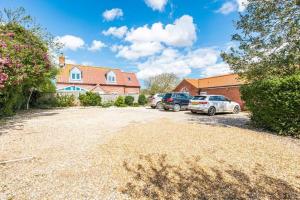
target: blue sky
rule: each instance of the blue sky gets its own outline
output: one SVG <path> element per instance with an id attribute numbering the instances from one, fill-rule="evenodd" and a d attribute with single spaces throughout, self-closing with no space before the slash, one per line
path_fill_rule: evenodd
<path id="1" fill-rule="evenodd" d="M 202 77 L 228 73 L 229 69 L 227 64 L 222 61 L 219 56 L 220 50 L 225 50 L 233 44 L 229 42 L 234 31 L 233 20 L 237 20 L 239 12 L 243 12 L 247 1 L 243 0 L 129 0 L 74 0 L 70 1 L 64 0 L 0 0 L 0 8 L 16 8 L 22 6 L 40 24 L 55 36 L 57 40 L 65 44 L 65 48 L 62 50 L 67 57 L 68 62 L 80 64 L 87 64 L 120 68 L 125 71 L 132 71 L 137 72 L 139 78 L 142 79 L 165 72 L 172 72 L 182 77 Z"/>

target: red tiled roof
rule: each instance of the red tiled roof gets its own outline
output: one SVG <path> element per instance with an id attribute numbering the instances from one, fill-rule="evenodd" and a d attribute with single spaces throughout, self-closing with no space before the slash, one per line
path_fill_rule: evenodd
<path id="1" fill-rule="evenodd" d="M 201 88 L 218 87 L 225 86 L 240 85 L 246 83 L 242 80 L 238 79 L 238 75 L 236 74 L 225 74 L 227 75 L 223 75 L 217 76 L 204 78 L 198 79 L 184 79 L 192 85 L 197 88 Z"/>
<path id="2" fill-rule="evenodd" d="M 70 71 L 75 67 L 79 69 L 82 73 L 82 79 L 81 83 L 84 84 L 91 84 L 95 85 L 99 84 L 102 85 L 106 84 L 110 85 L 106 80 L 106 74 L 111 71 L 113 71 L 116 75 L 117 84 L 110 84 L 113 85 L 120 85 L 136 87 L 140 87 L 140 85 L 135 73 L 122 72 L 120 69 L 113 69 L 102 67 L 85 66 L 73 64 L 67 64 L 62 68 L 60 69 L 57 78 L 57 83 L 70 83 L 69 79 L 70 75 Z"/>

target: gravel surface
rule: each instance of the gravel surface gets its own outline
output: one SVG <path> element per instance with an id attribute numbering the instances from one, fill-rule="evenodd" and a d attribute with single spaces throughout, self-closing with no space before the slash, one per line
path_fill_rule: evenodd
<path id="1" fill-rule="evenodd" d="M 168 199 L 193 199 L 205 193 L 202 197 L 219 199 L 230 198 L 237 198 L 264 197 L 268 199 L 299 198 L 300 180 L 299 172 L 300 168 L 300 142 L 291 138 L 275 136 L 267 133 L 248 130 L 248 115 L 244 113 L 236 115 L 227 114 L 210 117 L 203 115 L 193 115 L 188 112 L 167 112 L 143 108 L 70 108 L 58 110 L 38 110 L 27 113 L 20 114 L 0 125 L 0 161 L 27 157 L 32 155 L 33 159 L 0 165 L 0 199 Z"/>

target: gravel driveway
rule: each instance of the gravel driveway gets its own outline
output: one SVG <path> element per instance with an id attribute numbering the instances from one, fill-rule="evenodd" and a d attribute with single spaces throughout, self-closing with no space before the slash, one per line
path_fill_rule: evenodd
<path id="1" fill-rule="evenodd" d="M 269 162 L 264 169 L 269 177 L 273 176 L 283 181 L 289 181 L 292 185 L 286 187 L 294 197 L 300 187 L 299 181 L 300 177 L 295 175 L 295 171 L 300 169 L 299 155 L 295 154 L 300 151 L 300 144 L 298 140 L 275 136 L 265 133 L 259 133 L 247 129 L 248 116 L 244 113 L 236 115 L 218 115 L 211 117 L 204 115 L 193 115 L 188 112 L 181 112 L 175 113 L 142 108 L 71 108 L 67 109 L 47 110 L 38 110 L 27 113 L 20 114 L 0 125 L 0 161 L 22 158 L 33 158 L 27 160 L 0 165 L 0 199 L 139 199 L 154 199 L 148 195 L 140 196 L 127 184 L 132 174 L 125 170 L 127 161 L 134 166 L 144 159 L 149 160 L 148 155 L 157 162 L 167 156 L 173 164 L 185 166 L 179 157 L 191 158 L 195 156 L 213 157 L 223 156 L 217 161 L 242 169 L 245 165 L 239 163 L 239 159 L 246 163 L 251 163 L 251 154 L 255 162 L 250 169 L 245 167 L 245 172 L 252 170 L 265 162 Z M 246 149 L 237 155 L 234 148 L 243 148 L 246 144 Z M 163 189 L 155 192 L 156 195 L 165 195 Z M 217 164 L 206 160 L 206 165 Z M 276 169 L 271 167 L 279 163 Z M 250 150 L 248 145 L 254 145 Z M 261 158 L 264 153 L 267 158 Z M 175 188 L 174 184 L 168 187 Z M 238 159 L 231 156 L 236 155 Z M 284 172 L 282 167 L 286 168 Z"/>

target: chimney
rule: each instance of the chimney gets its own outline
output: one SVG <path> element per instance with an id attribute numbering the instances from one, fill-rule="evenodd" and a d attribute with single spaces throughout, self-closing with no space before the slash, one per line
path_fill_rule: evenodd
<path id="1" fill-rule="evenodd" d="M 65 65 L 65 57 L 63 53 L 61 53 L 59 57 L 59 65 L 60 67 L 64 67 Z"/>

